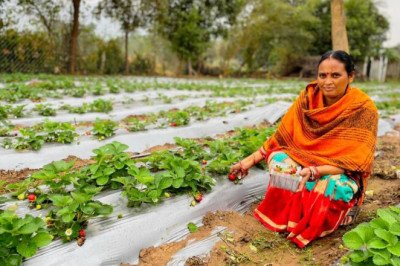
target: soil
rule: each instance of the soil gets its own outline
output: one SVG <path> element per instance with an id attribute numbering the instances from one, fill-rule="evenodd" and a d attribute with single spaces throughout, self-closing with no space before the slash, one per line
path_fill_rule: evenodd
<path id="1" fill-rule="evenodd" d="M 343 247 L 342 238 L 343 234 L 355 227 L 360 223 L 370 221 L 375 215 L 377 208 L 400 204 L 400 179 L 397 173 L 400 168 L 400 134 L 391 133 L 379 138 L 377 149 L 378 155 L 375 160 L 374 170 L 369 182 L 365 199 L 360 213 L 354 224 L 341 227 L 330 235 L 314 241 L 305 249 L 299 249 L 293 244 L 285 239 L 285 234 L 279 234 L 269 231 L 253 217 L 253 212 L 259 203 L 255 203 L 245 214 L 228 211 L 218 211 L 214 213 L 209 213 L 203 217 L 203 225 L 198 232 L 191 234 L 184 240 L 155 247 L 143 249 L 140 255 L 139 265 L 166 265 L 173 255 L 188 244 L 191 239 L 202 239 L 210 235 L 212 229 L 218 226 L 223 226 L 227 228 L 220 236 L 219 240 L 206 257 L 192 257 L 186 261 L 186 265 L 297 265 L 333 265 L 348 251 Z"/>

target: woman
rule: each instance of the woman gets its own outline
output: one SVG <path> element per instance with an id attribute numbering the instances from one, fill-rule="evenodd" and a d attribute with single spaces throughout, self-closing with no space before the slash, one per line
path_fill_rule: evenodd
<path id="1" fill-rule="evenodd" d="M 248 169 L 264 159 L 267 161 L 270 172 L 274 172 L 274 182 L 270 181 L 264 200 L 254 211 L 255 217 L 269 229 L 278 232 L 289 231 L 288 238 L 302 248 L 318 237 L 322 237 L 334 231 L 340 224 L 348 224 L 354 219 L 357 208 L 362 202 L 367 180 L 371 171 L 377 135 L 378 112 L 371 99 L 359 89 L 350 86 L 354 78 L 354 64 L 351 57 L 345 51 L 330 51 L 323 55 L 319 63 L 317 80 L 307 85 L 282 119 L 276 133 L 264 143 L 259 150 L 231 167 L 231 173 L 243 176 L 247 175 Z M 276 173 L 284 173 L 298 182 L 294 191 L 289 189 Z"/>

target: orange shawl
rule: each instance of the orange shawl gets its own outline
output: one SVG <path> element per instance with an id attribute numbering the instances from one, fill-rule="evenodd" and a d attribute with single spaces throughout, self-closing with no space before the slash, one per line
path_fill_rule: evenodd
<path id="1" fill-rule="evenodd" d="M 262 145 L 266 151 L 281 150 L 285 152 L 293 159 L 303 166 L 331 165 L 344 169 L 348 172 L 354 172 L 366 177 L 371 173 L 377 135 L 378 113 L 373 101 L 361 90 L 349 86 L 345 94 L 339 101 L 328 107 L 324 107 L 322 93 L 315 82 L 308 85 L 300 94 L 283 118 L 275 134 Z"/>

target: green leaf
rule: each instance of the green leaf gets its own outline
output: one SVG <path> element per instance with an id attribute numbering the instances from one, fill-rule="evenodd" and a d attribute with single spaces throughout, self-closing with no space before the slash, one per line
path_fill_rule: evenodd
<path id="1" fill-rule="evenodd" d="M 36 246 L 40 248 L 45 246 L 52 242 L 53 236 L 46 232 L 40 232 L 36 234 L 32 239 Z"/>
<path id="2" fill-rule="evenodd" d="M 389 252 L 396 256 L 400 257 L 400 242 L 397 242 L 396 245 L 390 246 L 387 248 Z"/>
<path id="3" fill-rule="evenodd" d="M 370 226 L 376 229 L 386 229 L 386 231 L 389 227 L 389 224 L 384 220 L 382 218 L 378 217 L 379 218 L 374 218 L 374 219 L 370 221 Z"/>
<path id="4" fill-rule="evenodd" d="M 388 256 L 384 253 L 383 252 L 381 253 L 374 254 L 373 259 L 374 264 L 377 265 L 386 265 L 390 263 L 390 258 L 390 254 L 388 254 L 389 256 Z"/>
<path id="5" fill-rule="evenodd" d="M 373 238 L 374 238 L 374 229 L 367 223 L 363 223 L 359 225 L 353 230 L 356 231 L 363 240 L 364 243 L 366 243 Z"/>
<path id="6" fill-rule="evenodd" d="M 18 231 L 20 234 L 31 234 L 37 231 L 39 227 L 39 225 L 32 221 L 33 222 L 30 222 L 22 226 Z"/>
<path id="7" fill-rule="evenodd" d="M 391 262 L 393 266 L 400 266 L 400 257 L 392 257 L 391 260 Z"/>
<path id="8" fill-rule="evenodd" d="M 50 195 L 49 198 L 53 203 L 54 205 L 58 207 L 62 207 L 67 206 L 73 202 L 72 198 L 68 196 L 55 194 L 56 195 Z"/>
<path id="9" fill-rule="evenodd" d="M 354 262 L 361 262 L 367 259 L 368 257 L 368 253 L 364 251 L 357 250 L 350 253 L 349 258 Z"/>
<path id="10" fill-rule="evenodd" d="M 396 222 L 395 214 L 389 209 L 378 209 L 377 212 L 378 216 L 382 218 L 384 220 L 390 225 Z"/>
<path id="11" fill-rule="evenodd" d="M 104 175 L 108 176 L 115 172 L 115 169 L 110 167 L 108 167 L 104 169 L 103 172 Z"/>
<path id="12" fill-rule="evenodd" d="M 97 208 L 97 213 L 100 215 L 108 215 L 112 213 L 113 209 L 114 208 L 110 205 L 103 204 L 101 205 Z"/>
<path id="13" fill-rule="evenodd" d="M 82 212 L 88 215 L 93 215 L 95 211 L 95 208 L 91 207 L 93 206 L 86 205 L 81 207 Z"/>
<path id="14" fill-rule="evenodd" d="M 148 184 L 153 182 L 154 180 L 154 176 L 152 176 L 149 170 L 141 168 L 139 173 L 136 177 L 136 178 L 140 183 L 144 184 Z"/>
<path id="15" fill-rule="evenodd" d="M 109 177 L 107 176 L 100 176 L 100 177 L 96 179 L 96 181 L 97 185 L 101 186 L 106 185 L 109 180 Z"/>
<path id="16" fill-rule="evenodd" d="M 91 195 L 88 195 L 83 193 L 71 192 L 71 195 L 74 200 L 80 204 L 81 204 L 90 200 L 91 199 Z"/>
<path id="17" fill-rule="evenodd" d="M 189 223 L 188 223 L 187 227 L 190 233 L 194 233 L 194 232 L 198 231 L 198 229 L 197 225 L 191 222 Z"/>
<path id="18" fill-rule="evenodd" d="M 397 222 L 391 225 L 390 226 L 389 231 L 393 234 L 399 236 L 400 236 L 400 222 Z"/>
<path id="19" fill-rule="evenodd" d="M 23 256 L 23 257 L 27 258 L 32 256 L 36 254 L 37 250 L 37 248 L 35 244 L 31 242 L 27 241 L 23 241 L 17 245 L 17 252 Z"/>
<path id="20" fill-rule="evenodd" d="M 75 215 L 74 213 L 67 213 L 63 215 L 62 214 L 62 218 L 61 216 L 63 222 L 68 223 L 72 221 L 74 219 Z"/>
<path id="21" fill-rule="evenodd" d="M 178 179 L 174 179 L 172 185 L 174 188 L 180 188 L 182 185 L 184 181 L 184 179 L 182 178 L 176 178 Z"/>
<path id="22" fill-rule="evenodd" d="M 383 249 L 387 247 L 388 245 L 388 243 L 384 241 L 380 238 L 378 237 L 376 237 L 374 238 L 367 243 L 367 247 L 369 248 L 376 249 Z"/>
<path id="23" fill-rule="evenodd" d="M 169 188 L 171 186 L 173 182 L 172 178 L 168 177 L 163 177 L 160 182 L 158 187 L 160 188 L 158 189 L 164 189 L 162 190 Z"/>
<path id="24" fill-rule="evenodd" d="M 354 231 L 352 231 L 345 233 L 343 236 L 343 241 L 344 243 L 348 248 L 356 250 L 360 248 L 364 243 L 361 237 L 358 233 Z"/>
<path id="25" fill-rule="evenodd" d="M 391 245 L 395 245 L 398 241 L 397 237 L 388 231 L 387 231 L 383 229 L 375 229 L 374 231 L 377 236 L 383 239 Z"/>
<path id="26" fill-rule="evenodd" d="M 9 266 L 7 265 L 14 266 L 20 266 L 22 263 L 22 256 L 18 254 L 13 254 L 6 257 L 6 260 L 8 264 L 4 264 L 6 265 Z M 1 261 L 1 256 L 0 258 L 0 263 Z"/>

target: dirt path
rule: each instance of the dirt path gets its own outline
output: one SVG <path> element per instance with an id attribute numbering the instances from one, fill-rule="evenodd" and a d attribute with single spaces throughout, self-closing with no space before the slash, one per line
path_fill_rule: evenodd
<path id="1" fill-rule="evenodd" d="M 222 225 L 227 228 L 223 234 L 219 235 L 220 239 L 206 258 L 193 257 L 186 261 L 186 265 L 319 265 L 331 265 L 338 261 L 347 251 L 342 245 L 342 235 L 360 223 L 371 220 L 375 215 L 377 208 L 400 204 L 400 180 L 396 175 L 400 167 L 400 138 L 398 134 L 379 138 L 378 149 L 379 154 L 375 160 L 374 173 L 369 182 L 365 201 L 359 216 L 355 224 L 342 227 L 330 235 L 315 241 L 308 247 L 302 250 L 298 249 L 295 245 L 285 239 L 284 235 L 271 232 L 266 229 L 251 215 L 258 204 L 254 204 L 244 215 L 236 212 L 219 211 L 215 213 L 209 213 L 203 219 L 203 226 L 195 233 L 189 235 L 187 239 L 158 247 L 153 247 L 141 250 L 139 265 L 166 265 L 173 255 L 194 239 L 200 240 L 210 235 L 212 229 Z"/>

